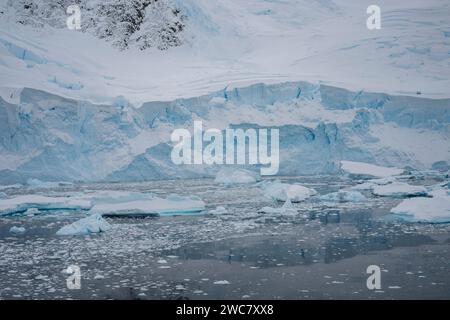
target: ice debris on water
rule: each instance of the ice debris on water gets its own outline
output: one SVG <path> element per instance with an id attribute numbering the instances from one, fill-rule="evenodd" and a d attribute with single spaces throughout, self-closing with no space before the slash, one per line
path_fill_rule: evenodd
<path id="1" fill-rule="evenodd" d="M 320 196 L 320 200 L 330 202 L 362 202 L 367 200 L 367 199 L 364 195 L 357 191 L 347 191 L 341 190 L 339 191 L 327 194 Z"/>

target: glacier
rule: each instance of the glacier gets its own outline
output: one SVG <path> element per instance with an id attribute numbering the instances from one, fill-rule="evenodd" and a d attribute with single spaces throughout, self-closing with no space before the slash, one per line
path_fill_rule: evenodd
<path id="1" fill-rule="evenodd" d="M 340 173 L 342 161 L 363 162 L 381 166 L 404 168 L 427 169 L 450 162 L 450 99 L 432 99 L 350 91 L 326 85 L 316 85 L 305 82 L 289 82 L 272 85 L 259 84 L 215 92 L 194 98 L 148 102 L 137 108 L 127 104 L 103 105 L 63 97 L 35 89 L 25 88 L 21 91 L 19 102 L 15 104 L 0 99 L 0 185 L 25 184 L 40 181 L 59 183 L 103 181 L 137 181 L 186 178 L 214 177 L 221 167 L 216 165 L 174 165 L 170 158 L 171 147 L 170 134 L 174 128 L 190 128 L 194 119 L 202 119 L 206 126 L 221 129 L 271 127 L 280 130 L 280 175 L 300 175 Z M 257 166 L 248 166 L 244 169 L 255 170 Z"/>

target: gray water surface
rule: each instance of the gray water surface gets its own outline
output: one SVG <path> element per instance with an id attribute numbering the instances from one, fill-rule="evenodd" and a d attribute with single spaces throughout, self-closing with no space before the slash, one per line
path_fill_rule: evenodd
<path id="1" fill-rule="evenodd" d="M 282 206 L 264 198 L 257 186 L 219 186 L 209 179 L 196 180 L 153 182 L 126 184 L 100 184 L 76 185 L 58 189 L 6 190 L 9 195 L 34 192 L 46 195 L 57 195 L 83 190 L 122 190 L 148 192 L 164 197 L 171 193 L 200 196 L 207 205 L 207 211 L 220 205 L 227 207 L 229 214 L 217 216 L 205 215 L 150 218 L 107 218 L 113 228 L 107 232 L 88 236 L 60 237 L 54 235 L 58 229 L 86 215 L 76 211 L 51 211 L 33 216 L 18 215 L 0 218 L 0 299 L 289 299 L 450 299 L 450 225 L 410 223 L 393 220 L 388 211 L 402 199 L 380 198 L 367 194 L 368 202 L 327 204 L 312 198 L 294 205 L 300 213 L 296 216 L 259 215 L 258 210 L 264 206 Z M 344 177 L 284 177 L 287 182 L 299 182 L 324 194 L 356 183 Z M 369 290 L 366 285 L 367 276 L 366 269 L 370 264 L 381 267 L 381 290 Z M 79 266 L 81 271 L 81 290 L 70 290 L 66 284 L 67 274 L 63 271 L 70 265 Z M 8 231 L 12 225 L 23 226 L 28 230 L 24 235 L 14 235 Z"/>

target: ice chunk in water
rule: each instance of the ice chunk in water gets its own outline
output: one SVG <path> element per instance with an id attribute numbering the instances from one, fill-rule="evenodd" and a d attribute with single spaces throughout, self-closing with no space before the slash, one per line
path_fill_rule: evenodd
<path id="1" fill-rule="evenodd" d="M 101 216 L 97 214 L 94 214 L 87 217 L 81 219 L 69 225 L 65 226 L 58 230 L 56 234 L 60 236 L 81 235 L 87 235 L 93 233 L 97 233 L 104 232 L 110 229 L 111 225 Z"/>
<path id="2" fill-rule="evenodd" d="M 341 169 L 346 172 L 352 175 L 370 177 L 376 177 L 383 178 L 401 174 L 405 171 L 403 169 L 384 167 L 366 163 L 361 162 L 345 161 L 341 161 Z"/>
<path id="3" fill-rule="evenodd" d="M 265 197 L 274 200 L 281 201 L 285 201 L 289 198 L 293 202 L 299 202 L 303 201 L 312 196 L 318 194 L 315 190 L 297 184 L 293 184 L 281 183 L 279 180 L 274 182 L 265 183 L 261 185 Z"/>
<path id="4" fill-rule="evenodd" d="M 235 168 L 225 167 L 220 170 L 216 175 L 215 181 L 216 183 L 227 184 L 227 185 L 232 184 L 244 184 L 255 183 L 261 179 L 258 173 L 248 170 Z"/>
<path id="5" fill-rule="evenodd" d="M 280 208 L 264 207 L 259 210 L 259 213 L 273 214 L 280 215 L 295 215 L 299 214 L 288 197 L 283 206 Z"/>
<path id="6" fill-rule="evenodd" d="M 75 210 L 89 210 L 92 206 L 90 201 L 86 200 L 67 197 L 50 197 L 39 195 L 22 195 L 12 198 L 4 199 L 0 200 L 0 215 L 5 215 L 9 214 L 25 212 L 30 208 L 34 208 L 42 210 L 54 210 L 58 209 Z"/>
<path id="7" fill-rule="evenodd" d="M 366 198 L 364 195 L 357 191 L 346 191 L 342 190 L 340 191 L 331 193 L 324 195 L 323 195 L 319 198 L 323 201 L 336 202 L 362 202 L 366 200 Z"/>
<path id="8" fill-rule="evenodd" d="M 117 203 L 100 203 L 95 205 L 90 212 L 92 213 L 111 216 L 115 215 L 172 215 L 191 214 L 200 212 L 205 209 L 205 203 L 197 197 L 191 196 L 192 197 L 187 197 L 175 195 L 169 195 L 166 199 L 155 197 L 145 200 L 129 201 Z"/>
<path id="9" fill-rule="evenodd" d="M 450 195 L 448 189 L 443 189 L 441 190 L 437 190 L 430 192 L 431 197 L 421 197 L 405 199 L 400 204 L 393 208 L 389 211 L 404 220 L 415 222 L 420 222 L 439 223 L 450 222 Z"/>
<path id="10" fill-rule="evenodd" d="M 218 206 L 216 209 L 212 210 L 209 211 L 209 214 L 218 215 L 225 214 L 229 213 L 228 212 L 226 208 L 222 206 Z"/>
<path id="11" fill-rule="evenodd" d="M 390 184 L 384 185 L 374 186 L 372 189 L 372 193 L 379 196 L 394 197 L 404 197 L 423 196 L 427 196 L 427 189 L 422 186 L 416 186 L 401 182 L 395 182 Z"/>
<path id="12" fill-rule="evenodd" d="M 14 226 L 9 229 L 9 230 L 11 233 L 18 234 L 22 234 L 26 232 L 26 229 L 27 228 Z"/>

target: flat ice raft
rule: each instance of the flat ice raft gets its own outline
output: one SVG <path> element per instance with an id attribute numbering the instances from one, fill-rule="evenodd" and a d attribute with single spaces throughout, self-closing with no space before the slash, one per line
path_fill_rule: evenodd
<path id="1" fill-rule="evenodd" d="M 414 222 L 441 223 L 450 222 L 450 190 L 445 189 L 430 192 L 431 197 L 421 197 L 405 199 L 398 205 L 391 210 L 391 213 L 404 220 Z"/>
<path id="2" fill-rule="evenodd" d="M 7 199 L 0 199 L 0 216 L 5 215 L 25 212 L 29 209 L 33 208 L 41 210 L 89 210 L 92 206 L 91 201 L 87 200 L 67 197 L 50 197 L 39 195 L 21 195 L 16 197 Z"/>
<path id="3" fill-rule="evenodd" d="M 403 169 L 388 167 L 384 167 L 367 163 L 360 162 L 346 161 L 341 161 L 341 169 L 351 175 L 384 178 L 401 174 L 405 171 Z"/>
<path id="4" fill-rule="evenodd" d="M 171 195 L 164 199 L 156 197 L 148 199 L 144 199 L 133 201 L 113 203 L 100 203 L 95 205 L 90 211 L 91 214 L 97 214 L 109 216 L 131 216 L 148 215 L 163 216 L 193 214 L 201 212 L 205 209 L 205 203 L 199 198 L 194 196 L 186 197 L 175 195 Z"/>

